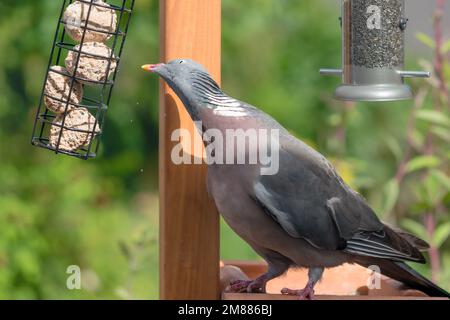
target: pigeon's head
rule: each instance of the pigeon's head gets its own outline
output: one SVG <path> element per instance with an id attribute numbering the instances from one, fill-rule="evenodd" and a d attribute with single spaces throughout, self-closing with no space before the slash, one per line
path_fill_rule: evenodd
<path id="1" fill-rule="evenodd" d="M 177 59 L 166 63 L 154 64 L 150 64 L 142 66 L 144 70 L 149 71 L 158 75 L 164 79 L 180 98 L 188 109 L 193 108 L 198 108 L 201 104 L 201 102 L 209 99 L 213 95 L 223 93 L 218 85 L 212 78 L 205 67 L 195 61 L 188 59 Z"/>
<path id="2" fill-rule="evenodd" d="M 193 60 L 189 59 L 178 59 L 167 62 L 169 63 L 150 64 L 142 66 L 143 69 L 157 74 L 165 80 L 178 80 L 177 83 L 181 80 L 188 80 L 193 72 L 202 72 L 208 74 L 208 72 L 204 66 Z"/>

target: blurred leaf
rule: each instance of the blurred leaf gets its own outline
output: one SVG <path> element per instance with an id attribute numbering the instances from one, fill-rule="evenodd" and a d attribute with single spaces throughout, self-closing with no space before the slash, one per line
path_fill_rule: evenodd
<path id="1" fill-rule="evenodd" d="M 413 130 L 412 141 L 413 139 L 413 144 L 416 149 L 420 149 L 423 144 L 425 140 L 425 135 L 421 131 L 416 128 L 417 129 Z"/>
<path id="2" fill-rule="evenodd" d="M 127 243 L 126 243 L 123 241 L 119 241 L 119 243 L 118 244 L 121 252 L 127 260 L 131 260 L 132 259 L 132 255 L 131 250 Z"/>
<path id="3" fill-rule="evenodd" d="M 384 202 L 382 207 L 382 211 L 383 215 L 384 216 L 388 214 L 392 211 L 395 206 L 399 196 L 399 186 L 398 182 L 394 179 L 392 179 L 384 186 L 383 190 L 383 194 Z"/>
<path id="4" fill-rule="evenodd" d="M 407 218 L 405 218 L 401 220 L 401 226 L 406 230 L 417 236 L 422 239 L 429 239 L 425 226 L 414 220 Z"/>
<path id="5" fill-rule="evenodd" d="M 417 39 L 428 47 L 432 49 L 434 49 L 436 46 L 434 39 L 432 38 L 426 34 L 424 33 L 420 32 L 416 34 L 416 37 Z"/>
<path id="6" fill-rule="evenodd" d="M 423 213 L 428 211 L 430 208 L 430 207 L 427 201 L 423 201 L 422 197 L 423 193 L 420 193 L 418 196 L 417 192 L 415 193 L 418 200 L 413 203 L 408 209 L 408 214 L 411 216 L 419 216 L 423 215 Z"/>
<path id="7" fill-rule="evenodd" d="M 433 124 L 442 125 L 450 128 L 450 118 L 445 114 L 441 112 L 432 110 L 421 110 L 416 113 L 416 118 Z"/>
<path id="8" fill-rule="evenodd" d="M 442 270 L 440 276 L 440 282 L 444 288 L 448 291 L 450 290 L 450 255 L 448 251 L 447 250 L 445 251 L 441 250 L 442 254 Z"/>
<path id="9" fill-rule="evenodd" d="M 398 140 L 394 136 L 390 135 L 386 135 L 384 138 L 384 140 L 389 149 L 395 157 L 396 161 L 400 161 L 400 160 L 402 157 L 402 149 Z"/>
<path id="10" fill-rule="evenodd" d="M 342 124 L 343 120 L 343 118 L 341 114 L 337 113 L 332 113 L 328 118 L 328 122 L 330 126 L 336 127 Z"/>
<path id="11" fill-rule="evenodd" d="M 443 71 L 444 77 L 446 81 L 446 82 L 450 82 L 450 61 L 445 61 L 444 59 L 443 67 Z"/>
<path id="12" fill-rule="evenodd" d="M 330 159 L 330 160 L 336 169 L 339 174 L 345 182 L 351 186 L 353 186 L 354 176 L 354 168 L 353 168 L 351 163 L 347 161 L 332 159 Z"/>
<path id="13" fill-rule="evenodd" d="M 128 289 L 121 287 L 114 289 L 114 292 L 120 299 L 125 300 L 132 300 L 133 298 L 132 294 L 130 293 Z"/>
<path id="14" fill-rule="evenodd" d="M 419 156 L 415 158 L 414 158 L 407 163 L 406 168 L 406 172 L 410 173 L 419 170 L 433 168 L 439 166 L 440 162 L 439 158 L 435 156 Z"/>
<path id="15" fill-rule="evenodd" d="M 427 174 L 424 180 L 420 183 L 414 182 L 410 187 L 415 195 L 415 199 L 416 200 L 412 201 L 413 206 L 409 209 L 411 213 L 423 214 L 425 212 L 431 211 L 435 210 L 435 207 L 440 204 L 448 193 L 446 189 L 442 187 L 440 181 L 434 176 L 430 174 Z"/>
<path id="16" fill-rule="evenodd" d="M 445 55 L 446 54 L 450 52 L 450 40 L 446 42 L 445 42 L 443 46 L 442 47 L 442 51 Z"/>
<path id="17" fill-rule="evenodd" d="M 450 143 L 450 130 L 442 127 L 435 127 L 431 128 L 431 131 L 434 135 L 447 142 Z"/>
<path id="18" fill-rule="evenodd" d="M 447 191 L 446 190 L 442 188 L 440 181 L 434 175 L 428 174 L 425 179 L 423 183 L 425 189 L 424 198 L 424 199 L 428 204 L 431 210 L 440 204 L 447 193 Z"/>
<path id="19" fill-rule="evenodd" d="M 440 248 L 445 241 L 447 240 L 450 235 L 450 222 L 439 224 L 435 231 L 433 237 L 433 242 L 432 240 L 433 245 L 437 248 Z"/>
<path id="20" fill-rule="evenodd" d="M 450 177 L 445 174 L 444 172 L 437 170 L 431 170 L 430 175 L 432 175 L 436 180 L 440 182 L 442 186 L 444 186 L 449 192 L 450 190 Z"/>

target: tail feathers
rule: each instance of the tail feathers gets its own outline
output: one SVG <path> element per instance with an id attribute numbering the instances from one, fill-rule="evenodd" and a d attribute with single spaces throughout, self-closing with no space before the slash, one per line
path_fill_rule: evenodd
<path id="1" fill-rule="evenodd" d="M 421 251 L 425 251 L 429 249 L 430 247 L 428 243 L 421 239 L 411 234 L 404 232 L 399 232 L 399 234 L 405 238 L 410 244 L 415 246 L 415 247 Z"/>
<path id="2" fill-rule="evenodd" d="M 393 279 L 401 282 L 411 289 L 419 290 L 432 297 L 445 297 L 450 298 L 450 294 L 432 282 L 421 275 L 416 271 L 403 262 L 400 262 L 382 259 L 369 259 L 359 256 L 355 262 L 365 267 L 375 265 L 379 266 L 382 274 Z"/>
<path id="3" fill-rule="evenodd" d="M 401 236 L 412 245 L 416 247 L 418 249 L 422 251 L 428 250 L 430 248 L 429 244 L 425 241 L 401 229 L 387 224 L 385 224 L 399 235 Z"/>

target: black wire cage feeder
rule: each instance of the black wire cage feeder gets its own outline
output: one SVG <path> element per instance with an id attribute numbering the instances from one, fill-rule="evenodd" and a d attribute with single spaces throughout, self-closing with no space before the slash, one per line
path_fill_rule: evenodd
<path id="1" fill-rule="evenodd" d="M 97 156 L 100 144 L 100 140 L 104 127 L 106 115 L 111 98 L 131 18 L 135 0 L 63 0 L 38 108 L 35 119 L 32 138 L 32 145 L 50 150 L 58 154 L 64 154 L 86 160 Z M 65 67 L 61 67 L 61 63 L 65 63 Z"/>

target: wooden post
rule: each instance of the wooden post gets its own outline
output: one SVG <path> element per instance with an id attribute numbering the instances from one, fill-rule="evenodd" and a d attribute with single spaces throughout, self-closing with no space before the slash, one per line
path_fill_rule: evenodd
<path id="1" fill-rule="evenodd" d="M 171 160 L 171 150 L 176 143 L 171 141 L 171 133 L 178 128 L 184 128 L 196 134 L 193 124 L 180 101 L 167 85 L 162 83 L 160 97 L 160 222 L 160 299 L 216 299 L 220 298 L 219 281 L 219 216 L 206 191 L 206 167 L 202 165 L 175 165 Z M 178 58 L 191 58 L 203 64 L 211 73 L 216 80 L 220 83 L 221 19 L 221 0 L 160 0 L 161 61 L 166 62 Z M 195 155 L 201 158 L 201 153 Z"/>

